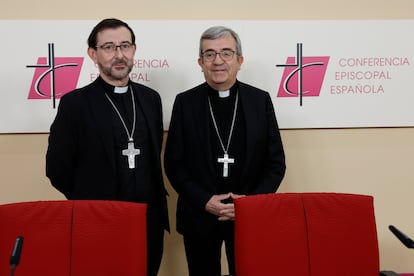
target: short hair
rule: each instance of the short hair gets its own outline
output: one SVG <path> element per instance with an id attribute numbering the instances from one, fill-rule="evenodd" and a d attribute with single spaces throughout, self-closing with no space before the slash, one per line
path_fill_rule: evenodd
<path id="1" fill-rule="evenodd" d="M 131 27 L 126 23 L 118 19 L 114 18 L 106 18 L 108 19 L 104 19 L 97 24 L 93 29 L 89 36 L 87 41 L 89 49 L 90 48 L 96 48 L 97 42 L 97 37 L 98 33 L 104 30 L 109 29 L 115 29 L 121 27 L 126 27 L 130 32 L 131 36 L 132 44 L 135 44 L 135 35 Z"/>
<path id="2" fill-rule="evenodd" d="M 235 39 L 236 45 L 236 54 L 240 56 L 242 55 L 242 52 L 241 41 L 237 33 L 231 29 L 227 27 L 221 26 L 213 26 L 204 31 L 202 35 L 201 34 L 199 49 L 199 56 L 201 57 L 203 53 L 202 46 L 203 39 L 204 40 L 212 40 L 226 36 L 231 36 Z"/>

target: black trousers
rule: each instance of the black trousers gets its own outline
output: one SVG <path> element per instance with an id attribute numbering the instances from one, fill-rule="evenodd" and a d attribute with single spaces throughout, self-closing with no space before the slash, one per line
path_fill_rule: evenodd
<path id="1" fill-rule="evenodd" d="M 148 208 L 147 219 L 147 276 L 157 276 L 160 266 L 162 260 L 164 243 L 164 230 L 163 223 L 160 221 L 159 216 L 154 215 Z"/>
<path id="2" fill-rule="evenodd" d="M 221 253 L 223 242 L 224 242 L 229 270 L 229 274 L 235 274 L 234 255 L 234 222 L 220 222 L 214 231 L 212 231 L 208 234 L 200 234 L 195 233 L 183 235 L 185 250 L 189 272 L 189 276 L 221 276 Z"/>

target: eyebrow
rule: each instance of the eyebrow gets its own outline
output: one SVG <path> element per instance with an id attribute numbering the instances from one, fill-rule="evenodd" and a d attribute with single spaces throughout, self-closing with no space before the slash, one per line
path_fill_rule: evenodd
<path id="1" fill-rule="evenodd" d="M 229 50 L 234 51 L 236 51 L 231 48 L 224 48 L 219 51 Z M 207 49 L 202 52 L 212 51 L 216 52 L 216 50 L 212 49 Z"/>
<path id="2" fill-rule="evenodd" d="M 133 44 L 131 41 L 125 40 L 127 41 L 123 41 L 119 43 L 121 44 L 126 43 Z M 112 44 L 116 44 L 115 43 L 111 41 L 112 42 L 105 42 L 100 45 Z"/>

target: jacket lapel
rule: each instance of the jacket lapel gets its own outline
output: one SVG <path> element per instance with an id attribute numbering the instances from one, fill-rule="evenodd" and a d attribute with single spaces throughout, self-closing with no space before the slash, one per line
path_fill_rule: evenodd
<path id="1" fill-rule="evenodd" d="M 254 98 L 250 97 L 251 92 L 242 86 L 239 86 L 239 90 L 242 109 L 244 115 L 246 127 L 246 155 L 245 159 L 246 161 L 243 168 L 243 175 L 247 174 L 247 169 L 249 166 L 249 160 L 253 160 L 252 159 L 257 139 L 258 131 L 257 125 L 258 119 L 258 113 L 263 111 L 257 109 L 256 104 L 255 106 Z"/>
<path id="2" fill-rule="evenodd" d="M 96 123 L 96 127 L 101 136 L 103 146 L 108 156 L 108 158 L 114 171 L 115 171 L 115 158 L 113 149 L 114 145 L 113 137 L 111 120 L 112 120 L 111 116 L 112 112 L 105 96 L 105 89 L 97 80 L 91 84 L 91 89 L 86 93 L 86 97 L 92 113 L 93 119 Z"/>
<path id="3" fill-rule="evenodd" d="M 154 152 L 158 152 L 160 150 L 159 146 L 162 142 L 162 136 L 160 136 L 160 129 L 164 127 L 150 122 L 153 122 L 159 116 L 161 115 L 157 114 L 162 111 L 154 108 L 154 104 L 150 102 L 145 93 L 139 93 L 138 88 L 132 84 L 133 92 L 136 98 L 138 99 L 137 104 L 139 104 L 141 108 L 148 126 L 151 141 L 157 150 Z M 155 157 L 158 159 L 161 157 L 157 156 Z"/>
<path id="4" fill-rule="evenodd" d="M 196 122 L 198 122 L 196 129 L 198 136 L 201 145 L 205 145 L 204 148 L 205 155 L 207 159 L 208 168 L 212 175 L 214 175 L 214 169 L 213 165 L 216 161 L 212 154 L 211 130 L 210 117 L 210 113 L 208 105 L 208 87 L 207 83 L 203 83 L 198 91 L 196 91 L 197 95 L 197 103 L 192 104 L 192 108 L 193 118 L 197 118 Z"/>

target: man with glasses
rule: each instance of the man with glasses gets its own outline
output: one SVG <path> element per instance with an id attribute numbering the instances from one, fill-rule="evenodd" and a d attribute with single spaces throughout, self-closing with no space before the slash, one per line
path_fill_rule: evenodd
<path id="1" fill-rule="evenodd" d="M 114 200 L 147 203 L 147 242 L 148 276 L 156 276 L 162 259 L 164 230 L 169 230 L 166 197 L 166 192 L 163 182 L 160 157 L 163 135 L 162 110 L 160 95 L 150 88 L 131 81 L 129 75 L 132 69 L 136 48 L 134 31 L 126 23 L 117 19 L 109 18 L 101 21 L 93 29 L 88 39 L 88 54 L 99 69 L 99 76 L 94 82 L 64 95 L 61 99 L 56 117 L 50 128 L 49 143 L 46 158 L 46 174 L 54 187 L 69 199 Z"/>
<path id="2" fill-rule="evenodd" d="M 177 231 L 183 235 L 188 267 L 190 276 L 221 276 L 221 249 L 224 241 L 230 275 L 234 273 L 234 222 L 235 218 L 232 200 L 239 197 L 253 194 L 274 193 L 280 185 L 285 173 L 285 160 L 283 147 L 271 99 L 268 93 L 238 80 L 237 75 L 243 62 L 243 58 L 240 39 L 234 31 L 225 27 L 218 26 L 207 29 L 201 36 L 198 62 L 204 74 L 205 82 L 187 91 L 177 95 L 174 103 L 165 152 L 165 171 L 172 185 L 179 195 L 177 209 Z"/>

